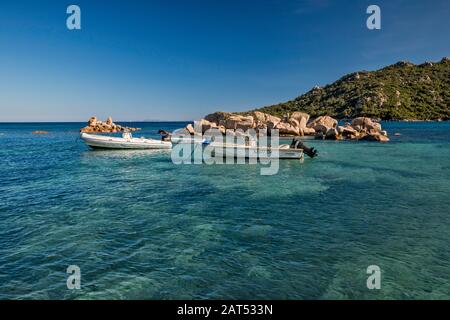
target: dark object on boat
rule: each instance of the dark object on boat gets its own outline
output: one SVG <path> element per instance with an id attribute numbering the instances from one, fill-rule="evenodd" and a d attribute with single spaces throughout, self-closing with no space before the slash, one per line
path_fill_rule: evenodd
<path id="1" fill-rule="evenodd" d="M 294 138 L 291 143 L 290 147 L 296 149 L 303 149 L 304 153 L 308 155 L 309 157 L 313 158 L 317 156 L 318 154 L 314 147 L 310 148 L 303 143 L 299 138 Z"/>
<path id="2" fill-rule="evenodd" d="M 162 135 L 161 140 L 164 141 L 171 141 L 171 133 L 165 130 L 161 129 L 158 132 L 158 134 Z"/>

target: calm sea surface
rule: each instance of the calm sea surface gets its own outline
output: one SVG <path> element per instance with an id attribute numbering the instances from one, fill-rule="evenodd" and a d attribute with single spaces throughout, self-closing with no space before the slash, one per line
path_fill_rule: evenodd
<path id="1" fill-rule="evenodd" d="M 92 151 L 80 141 L 78 131 L 82 123 L 41 124 L 0 124 L 0 299 L 222 299 L 382 299 L 391 298 L 414 299 L 450 299 L 450 123 L 383 123 L 392 138 L 391 143 L 308 141 L 320 151 L 319 158 L 300 161 L 288 160 L 281 162 L 279 173 L 273 176 L 261 176 L 259 165 L 173 165 L 168 151 Z M 144 130 L 135 135 L 155 136 L 158 129 L 174 130 L 185 123 L 138 123 Z M 68 265 L 78 265 L 81 269 L 81 290 L 68 290 L 66 286 Z M 368 265 L 380 266 L 382 273 L 380 290 L 368 290 L 366 286 Z M 31 135 L 33 130 L 47 130 L 49 135 Z"/>

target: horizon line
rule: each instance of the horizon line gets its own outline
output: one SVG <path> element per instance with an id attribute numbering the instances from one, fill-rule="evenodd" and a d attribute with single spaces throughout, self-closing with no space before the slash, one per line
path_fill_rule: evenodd
<path id="1" fill-rule="evenodd" d="M 89 121 L 0 121 L 0 124 L 17 123 L 86 123 Z M 192 122 L 196 120 L 135 120 L 137 121 L 131 120 L 115 120 L 114 123 L 123 122 L 145 123 L 153 122 L 157 123 L 158 122 Z"/>

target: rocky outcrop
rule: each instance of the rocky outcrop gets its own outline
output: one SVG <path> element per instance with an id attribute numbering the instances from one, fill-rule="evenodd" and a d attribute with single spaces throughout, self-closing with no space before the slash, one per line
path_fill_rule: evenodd
<path id="1" fill-rule="evenodd" d="M 204 119 L 212 123 L 214 123 L 218 124 L 223 121 L 224 121 L 232 115 L 232 113 L 224 112 L 216 112 L 214 113 L 206 115 Z"/>
<path id="2" fill-rule="evenodd" d="M 223 125 L 226 129 L 231 129 L 233 130 L 240 129 L 244 131 L 254 128 L 254 120 L 253 116 L 232 115 L 225 120 L 219 122 L 219 125 Z"/>
<path id="3" fill-rule="evenodd" d="M 325 139 L 332 140 L 341 140 L 342 138 L 342 136 L 340 136 L 336 128 L 329 128 L 325 134 Z"/>
<path id="4" fill-rule="evenodd" d="M 314 135 L 316 131 L 312 129 L 307 127 L 307 123 L 308 123 L 310 117 L 308 114 L 301 112 L 295 112 L 290 116 L 289 121 L 289 123 L 294 124 L 296 124 L 296 127 L 298 127 L 299 134 L 300 136 L 309 135 Z"/>
<path id="5" fill-rule="evenodd" d="M 380 123 L 364 117 L 356 118 L 351 123 L 347 123 L 342 126 L 338 126 L 338 121 L 332 117 L 326 116 L 321 116 L 309 122 L 309 115 L 302 112 L 295 112 L 290 115 L 286 115 L 281 119 L 272 115 L 258 111 L 255 111 L 250 114 L 237 114 L 222 112 L 217 112 L 206 116 L 205 118 L 195 122 L 195 126 L 200 127 L 202 132 L 215 128 L 225 134 L 226 130 L 230 130 L 234 131 L 238 129 L 245 131 L 249 129 L 262 130 L 270 130 L 275 129 L 279 130 L 279 134 L 285 136 L 296 136 L 313 135 L 316 139 L 339 140 L 355 140 L 378 141 L 382 142 L 389 141 L 386 132 L 382 130 Z M 189 125 L 185 128 L 191 135 L 195 133 L 193 125 Z"/>
<path id="6" fill-rule="evenodd" d="M 355 127 L 356 126 L 362 127 L 363 128 L 369 125 L 372 125 L 373 123 L 373 122 L 370 118 L 364 117 L 359 117 L 354 119 L 353 119 L 351 124 Z"/>
<path id="7" fill-rule="evenodd" d="M 294 112 L 290 117 L 290 119 L 298 121 L 299 123 L 300 128 L 306 128 L 307 126 L 308 120 L 309 122 L 310 117 L 308 114 L 301 112 Z"/>
<path id="8" fill-rule="evenodd" d="M 262 130 L 266 130 L 278 129 L 281 135 L 289 135 L 293 136 L 304 135 L 314 135 L 315 133 L 314 129 L 306 127 L 309 119 L 309 115 L 301 112 L 295 112 L 289 117 L 287 116 L 283 119 L 262 112 L 256 111 L 246 115 L 221 112 L 217 112 L 208 115 L 200 121 L 208 121 L 208 128 L 205 130 L 209 129 L 209 124 L 212 124 L 211 127 L 215 127 L 224 130 L 235 130 L 239 129 L 246 131 L 249 129 Z"/>
<path id="9" fill-rule="evenodd" d="M 215 122 L 211 122 L 205 119 L 201 119 L 197 121 L 194 121 L 194 126 L 191 125 L 193 124 L 188 124 L 186 128 L 187 131 L 192 135 L 199 132 L 199 128 L 201 128 L 201 130 L 202 134 L 211 129 L 215 129 L 219 130 L 222 134 L 225 134 L 225 126 L 221 125 L 217 125 Z"/>
<path id="10" fill-rule="evenodd" d="M 364 117 L 360 117 L 354 119 L 351 124 L 347 123 L 343 126 L 338 126 L 335 128 L 329 128 L 323 124 L 316 124 L 315 128 L 317 132 L 315 137 L 318 139 L 341 140 L 357 140 L 372 141 L 385 142 L 389 141 L 386 131 L 383 131 L 380 123 L 376 122 L 369 118 Z"/>
<path id="11" fill-rule="evenodd" d="M 280 135 L 287 135 L 298 136 L 300 132 L 299 131 L 298 121 L 292 121 L 290 122 L 279 122 L 275 127 L 275 129 L 278 129 Z"/>
<path id="12" fill-rule="evenodd" d="M 323 126 L 329 128 L 336 128 L 338 121 L 335 119 L 331 117 L 327 116 L 321 116 L 317 118 L 309 123 L 308 126 L 310 128 L 314 128 L 317 126 Z"/>
<path id="13" fill-rule="evenodd" d="M 360 133 L 363 133 L 369 135 L 376 135 L 381 134 L 379 135 L 387 136 L 387 132 L 383 131 L 380 123 L 375 122 L 368 118 L 357 118 L 352 121 L 352 126 L 357 129 Z M 386 140 L 384 139 L 379 139 L 382 140 Z"/>
<path id="14" fill-rule="evenodd" d="M 313 127 L 313 129 L 314 129 L 316 133 L 321 133 L 326 134 L 329 129 L 333 129 L 331 127 L 327 127 L 327 126 L 320 124 L 318 124 Z"/>
<path id="15" fill-rule="evenodd" d="M 300 129 L 302 130 L 302 135 L 304 136 L 315 135 L 316 132 L 314 128 L 309 128 L 308 127 Z"/>
<path id="16" fill-rule="evenodd" d="M 257 111 L 254 111 L 252 114 L 253 117 L 255 122 L 255 127 L 258 128 L 264 128 L 268 127 L 268 126 L 269 121 L 272 125 L 272 128 L 278 124 L 281 120 L 281 119 L 275 116 L 273 116 L 269 114 Z"/>
<path id="17" fill-rule="evenodd" d="M 386 135 L 381 132 L 373 131 L 372 131 L 368 133 L 364 133 L 360 136 L 359 140 L 371 141 L 382 142 L 387 142 L 391 140 Z"/>
<path id="18" fill-rule="evenodd" d="M 342 138 L 339 134 L 337 127 L 338 121 L 328 116 L 320 116 L 307 124 L 306 130 L 310 130 L 312 129 L 315 135 L 316 139 L 322 139 L 339 140 Z M 309 131 L 304 131 L 307 132 Z"/>
<path id="19" fill-rule="evenodd" d="M 267 123 L 267 129 L 278 129 L 281 135 L 296 136 L 313 135 L 316 133 L 314 129 L 306 127 L 310 117 L 308 114 L 301 112 L 295 112 L 290 115 L 285 115 L 283 119 L 278 118 L 267 114 L 266 118 L 270 119 Z"/>
<path id="20" fill-rule="evenodd" d="M 88 125 L 80 130 L 80 132 L 87 133 L 111 133 L 127 131 L 136 131 L 141 129 L 139 128 L 135 128 L 123 126 L 114 123 L 111 117 L 110 117 L 105 121 L 100 121 L 94 116 L 95 117 L 91 117 L 88 121 Z"/>
<path id="21" fill-rule="evenodd" d="M 345 124 L 347 125 L 337 127 L 338 134 L 342 136 L 344 139 L 348 139 L 352 140 L 357 138 L 356 137 L 358 136 L 358 131 L 349 124 Z"/>

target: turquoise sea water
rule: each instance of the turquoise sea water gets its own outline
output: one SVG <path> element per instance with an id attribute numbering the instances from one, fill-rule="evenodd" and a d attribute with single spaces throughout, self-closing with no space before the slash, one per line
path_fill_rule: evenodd
<path id="1" fill-rule="evenodd" d="M 450 299 L 450 123 L 386 123 L 382 125 L 390 133 L 392 141 L 387 143 L 308 141 L 321 152 L 318 158 L 301 162 L 293 160 L 282 161 L 278 175 L 261 177 L 258 165 L 173 165 L 166 151 L 92 151 L 79 140 L 77 131 L 84 123 L 56 124 L 0 124 L 0 299 L 320 299 Z M 144 130 L 136 135 L 155 136 L 159 128 L 171 130 L 182 127 L 184 123 L 139 123 Z M 368 290 L 366 268 L 370 265 L 377 265 L 382 269 L 381 290 Z M 78 265 L 81 269 L 81 290 L 68 290 L 66 286 L 68 265 Z M 49 135 L 31 135 L 33 130 L 48 130 Z"/>

